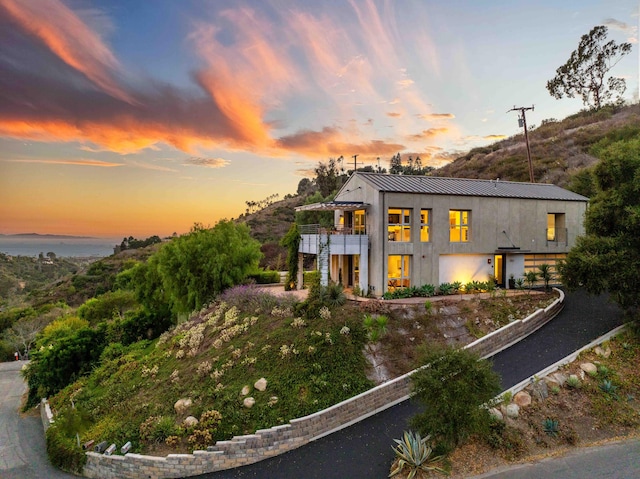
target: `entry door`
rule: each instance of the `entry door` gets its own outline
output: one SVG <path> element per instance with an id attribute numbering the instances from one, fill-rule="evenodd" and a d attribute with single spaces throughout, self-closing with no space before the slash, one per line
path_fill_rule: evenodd
<path id="1" fill-rule="evenodd" d="M 503 255 L 494 255 L 494 275 L 496 279 L 497 286 L 504 287 L 505 285 L 504 276 L 505 278 L 505 264 Z"/>

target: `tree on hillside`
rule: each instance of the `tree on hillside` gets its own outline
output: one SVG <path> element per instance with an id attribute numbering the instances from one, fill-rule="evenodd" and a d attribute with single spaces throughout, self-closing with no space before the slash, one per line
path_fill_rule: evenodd
<path id="1" fill-rule="evenodd" d="M 400 153 L 395 154 L 390 160 L 390 164 L 389 173 L 392 174 L 400 174 L 402 171 L 402 162 L 401 158 Z"/>
<path id="2" fill-rule="evenodd" d="M 154 260 L 149 266 L 157 268 L 157 273 L 146 272 L 153 281 L 160 280 L 165 300 L 175 314 L 187 313 L 200 308 L 225 289 L 241 283 L 253 272 L 257 271 L 261 255 L 259 242 L 250 237 L 249 228 L 244 224 L 235 224 L 231 221 L 223 220 L 210 229 L 196 224 L 188 234 L 179 237 L 167 243 L 153 256 Z M 160 299 L 152 295 L 153 300 Z"/>
<path id="3" fill-rule="evenodd" d="M 316 176 L 316 184 L 320 191 L 322 197 L 326 197 L 332 194 L 341 186 L 339 181 L 340 173 L 337 167 L 336 161 L 334 158 L 330 158 L 327 163 L 319 162 L 317 167 L 314 169 Z"/>
<path id="4" fill-rule="evenodd" d="M 579 95 L 585 106 L 598 109 L 605 105 L 616 95 L 619 101 L 626 88 L 625 80 L 621 78 L 611 77 L 605 80 L 608 73 L 620 60 L 623 56 L 629 53 L 631 49 L 631 43 L 622 43 L 618 44 L 613 40 L 605 43 L 608 31 L 607 26 L 596 26 L 589 33 L 582 36 L 577 50 L 573 51 L 568 61 L 556 70 L 556 76 L 547 82 L 546 88 L 554 98 L 559 99 L 565 95 L 570 98 Z"/>
<path id="5" fill-rule="evenodd" d="M 4 332 L 4 340 L 15 348 L 19 353 L 21 358 L 25 359 L 29 359 L 30 350 L 35 342 L 38 334 L 44 327 L 49 320 L 43 316 L 38 316 L 33 318 L 16 321 L 9 329 Z"/>
<path id="6" fill-rule="evenodd" d="M 598 152 L 601 161 L 594 169 L 593 177 L 597 193 L 591 199 L 590 206 L 586 213 L 585 222 L 586 235 L 578 238 L 576 246 L 569 252 L 565 262 L 558 267 L 564 283 L 570 288 L 584 287 L 589 292 L 595 294 L 609 292 L 618 303 L 629 313 L 637 316 L 640 306 L 640 297 L 637 293 L 640 289 L 640 195 L 640 139 L 615 141 L 602 147 Z"/>

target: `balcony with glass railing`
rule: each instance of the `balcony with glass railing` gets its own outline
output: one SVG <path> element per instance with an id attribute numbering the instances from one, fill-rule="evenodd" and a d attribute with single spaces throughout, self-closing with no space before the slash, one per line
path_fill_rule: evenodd
<path id="1" fill-rule="evenodd" d="M 329 227 L 318 224 L 301 225 L 299 229 L 301 237 L 299 252 L 309 254 L 319 254 L 319 252 L 326 248 L 331 255 L 338 255 L 361 254 L 363 247 L 368 249 L 369 239 L 365 225 L 359 226 L 337 224 Z"/>

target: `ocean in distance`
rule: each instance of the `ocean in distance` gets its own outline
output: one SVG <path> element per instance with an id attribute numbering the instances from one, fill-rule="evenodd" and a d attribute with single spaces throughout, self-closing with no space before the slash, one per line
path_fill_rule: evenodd
<path id="1" fill-rule="evenodd" d="M 36 257 L 42 252 L 45 256 L 48 252 L 52 252 L 61 257 L 105 257 L 113 254 L 115 245 L 120 243 L 122 239 L 98 238 L 53 237 L 44 235 L 41 237 L 36 236 L 32 237 L 20 236 L 0 236 L 0 253 L 4 253 L 12 256 L 27 256 Z"/>

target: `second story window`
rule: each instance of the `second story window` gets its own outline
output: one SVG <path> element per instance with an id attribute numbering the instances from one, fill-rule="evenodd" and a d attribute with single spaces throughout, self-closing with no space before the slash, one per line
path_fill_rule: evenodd
<path id="1" fill-rule="evenodd" d="M 431 211 L 427 209 L 422 209 L 421 212 L 420 238 L 421 242 L 430 242 L 430 223 Z"/>
<path id="2" fill-rule="evenodd" d="M 547 214 L 547 241 L 556 241 L 556 215 L 554 214 Z"/>
<path id="3" fill-rule="evenodd" d="M 411 241 L 411 209 L 400 209 L 390 208 L 388 211 L 388 241 L 407 242 Z"/>
<path id="4" fill-rule="evenodd" d="M 450 234 L 450 242 L 470 242 L 470 211 L 464 210 L 449 210 Z"/>

